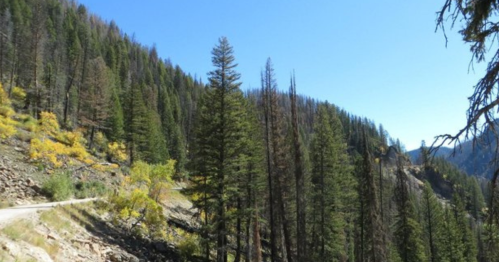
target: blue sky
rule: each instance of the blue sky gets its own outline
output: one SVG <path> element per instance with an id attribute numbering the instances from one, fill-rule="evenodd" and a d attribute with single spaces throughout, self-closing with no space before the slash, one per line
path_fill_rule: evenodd
<path id="1" fill-rule="evenodd" d="M 114 20 L 124 32 L 135 37 L 140 43 L 150 46 L 155 44 L 161 57 L 170 59 L 175 64 L 179 64 L 185 71 L 206 79 L 206 73 L 212 69 L 210 52 L 220 36 L 226 36 L 234 48 L 239 71 L 242 75 L 243 88 L 258 88 L 260 84 L 260 73 L 268 56 L 273 60 L 279 87 L 287 90 L 291 71 L 295 70 L 298 93 L 333 103 L 356 115 L 364 116 L 384 125 L 392 137 L 399 138 L 408 150 L 418 148 L 423 139 L 430 145 L 435 136 L 444 133 L 456 133 L 464 124 L 468 102 L 467 97 L 471 95 L 473 87 L 485 70 L 485 65 L 475 65 L 474 70 L 469 70 L 470 52 L 457 33 L 459 26 L 453 29 L 447 28 L 449 40 L 447 47 L 441 30 L 435 33 L 436 13 L 444 1 L 426 0 L 401 1 L 391 0 L 368 1 L 294 0 L 149 0 L 145 1 L 127 0 L 78 0 L 106 21 Z"/>

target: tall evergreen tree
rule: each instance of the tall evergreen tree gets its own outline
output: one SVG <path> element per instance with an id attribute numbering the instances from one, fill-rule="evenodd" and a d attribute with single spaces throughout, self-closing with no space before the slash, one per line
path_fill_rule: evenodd
<path id="1" fill-rule="evenodd" d="M 472 232 L 471 227 L 471 217 L 469 218 L 462 199 L 459 193 L 455 192 L 452 198 L 452 207 L 456 223 L 458 230 L 458 238 L 461 242 L 463 246 L 462 250 L 464 260 L 470 262 L 477 261 L 477 251 L 476 240 Z"/>
<path id="2" fill-rule="evenodd" d="M 395 241 L 399 251 L 400 256 L 403 262 L 410 262 L 425 261 L 426 257 L 424 251 L 421 235 L 421 227 L 417 221 L 413 203 L 411 203 L 410 193 L 408 187 L 408 181 L 407 176 L 403 169 L 401 157 L 399 155 L 397 166 L 397 179 L 395 191 L 395 201 L 397 205 L 397 212 L 395 234 Z"/>
<path id="3" fill-rule="evenodd" d="M 305 261 L 307 258 L 306 248 L 307 244 L 306 237 L 306 213 L 305 184 L 304 169 L 303 165 L 302 148 L 300 140 L 298 121 L 297 103 L 296 86 L 295 76 L 293 75 L 291 79 L 290 94 L 293 132 L 294 152 L 295 156 L 294 160 L 295 164 L 295 181 L 296 197 L 297 233 L 296 231 L 297 239 L 297 257 L 298 261 Z"/>
<path id="4" fill-rule="evenodd" d="M 289 162 L 289 144 L 286 140 L 286 125 L 283 110 L 279 103 L 279 98 L 276 85 L 273 66 L 270 58 L 268 58 L 266 64 L 264 72 L 262 74 L 262 84 L 264 108 L 265 132 L 267 159 L 268 188 L 269 192 L 270 224 L 271 257 L 272 261 L 279 261 L 281 256 L 289 261 L 293 261 L 294 256 L 293 251 L 293 245 L 291 237 L 291 224 L 288 205 L 289 203 L 289 189 L 292 178 L 290 175 Z"/>
<path id="5" fill-rule="evenodd" d="M 460 238 L 459 229 L 456 222 L 455 218 L 451 211 L 449 207 L 445 207 L 444 220 L 443 226 L 444 225 L 445 236 L 443 240 L 443 244 L 444 248 L 442 256 L 443 261 L 447 260 L 453 262 L 462 262 L 466 261 L 463 255 L 463 246 L 462 241 Z"/>
<path id="6" fill-rule="evenodd" d="M 124 120 L 123 109 L 116 88 L 112 90 L 111 98 L 110 113 L 109 120 L 107 124 L 106 134 L 108 138 L 112 141 L 119 141 L 125 138 L 124 133 Z"/>
<path id="7" fill-rule="evenodd" d="M 360 226 L 359 231 L 359 242 L 357 254 L 357 259 L 360 261 L 368 261 L 377 262 L 386 261 L 388 253 L 387 252 L 387 248 L 384 242 L 384 234 L 383 225 L 380 219 L 380 207 L 379 207 L 377 191 L 372 164 L 372 157 L 370 151 L 371 146 L 365 131 L 360 131 L 363 132 L 361 141 L 362 155 L 360 160 L 357 164 L 357 170 L 356 172 L 359 180 L 359 184 L 358 188 L 359 192 L 360 207 L 359 222 Z"/>
<path id="8" fill-rule="evenodd" d="M 104 60 L 100 56 L 90 62 L 89 69 L 89 76 L 85 79 L 84 88 L 81 92 L 79 104 L 83 104 L 79 117 L 81 123 L 80 124 L 90 129 L 89 142 L 89 146 L 92 147 L 94 136 L 96 131 L 105 129 L 109 117 L 111 92 L 114 88 L 113 78 L 109 69 L 105 64 Z"/>
<path id="9" fill-rule="evenodd" d="M 215 229 L 217 262 L 228 262 L 228 242 L 229 218 L 227 213 L 228 201 L 232 196 L 233 186 L 227 182 L 234 179 L 230 176 L 237 175 L 242 148 L 241 142 L 244 137 L 241 121 L 245 119 L 245 114 L 242 93 L 239 89 L 239 82 L 240 74 L 235 71 L 236 64 L 233 49 L 226 37 L 221 37 L 212 52 L 212 62 L 215 68 L 209 75 L 210 86 L 204 95 L 199 114 L 198 126 L 195 132 L 196 139 L 193 158 L 196 168 L 192 171 L 196 175 L 206 176 L 206 184 L 212 184 L 213 194 L 213 207 L 202 207 L 206 210 L 212 209 L 214 213 L 212 223 Z"/>
<path id="10" fill-rule="evenodd" d="M 443 219 L 444 221 L 442 204 L 438 202 L 438 201 L 428 181 L 424 186 L 421 198 L 422 208 L 421 206 L 425 241 L 427 248 L 427 256 L 431 262 L 448 261 L 443 254 L 444 247 L 443 240 L 445 232 L 443 230 Z"/>
<path id="11" fill-rule="evenodd" d="M 132 84 L 127 93 L 126 98 L 126 105 L 125 109 L 126 115 L 126 137 L 127 147 L 129 151 L 130 162 L 133 163 L 137 160 L 142 159 L 142 154 L 140 153 L 145 151 L 147 147 L 147 140 L 148 136 L 147 132 L 149 125 L 147 122 L 147 109 L 145 106 L 140 86 L 137 84 Z"/>
<path id="12" fill-rule="evenodd" d="M 318 109 L 314 126 L 314 135 L 312 139 L 311 150 L 312 174 L 311 212 L 310 216 L 311 224 L 311 254 L 313 258 L 319 261 L 341 261 L 347 258 L 346 213 L 343 206 L 348 204 L 344 200 L 348 198 L 349 193 L 345 187 L 354 188 L 348 181 L 352 181 L 347 152 L 341 133 L 342 129 L 338 121 L 331 120 L 326 105 L 321 105 Z"/>

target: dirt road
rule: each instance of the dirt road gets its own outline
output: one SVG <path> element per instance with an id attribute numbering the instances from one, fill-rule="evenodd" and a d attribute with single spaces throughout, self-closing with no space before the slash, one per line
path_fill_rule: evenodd
<path id="1" fill-rule="evenodd" d="M 71 204 L 82 203 L 92 201 L 94 201 L 98 198 L 88 198 L 86 199 L 70 200 L 58 202 L 53 202 L 37 204 L 30 205 L 18 206 L 2 209 L 0 209 L 0 229 L 7 223 L 16 218 L 33 213 L 39 210 L 46 210 L 50 209 L 59 205 L 66 205 Z"/>

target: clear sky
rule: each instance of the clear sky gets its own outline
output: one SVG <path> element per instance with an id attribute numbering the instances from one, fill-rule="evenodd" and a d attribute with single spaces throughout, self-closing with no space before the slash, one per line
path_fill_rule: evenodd
<path id="1" fill-rule="evenodd" d="M 211 50 L 220 36 L 226 36 L 234 47 L 236 60 L 239 64 L 238 70 L 242 75 L 243 88 L 258 88 L 260 84 L 260 72 L 269 56 L 273 60 L 279 87 L 287 90 L 291 71 L 295 70 L 298 93 L 333 103 L 356 115 L 363 116 L 382 124 L 392 137 L 399 138 L 408 150 L 418 148 L 423 139 L 430 145 L 435 135 L 446 133 L 455 133 L 464 125 L 468 103 L 467 97 L 471 95 L 473 87 L 483 73 L 486 65 L 475 65 L 474 70 L 469 70 L 470 52 L 457 33 L 459 27 L 453 29 L 447 28 L 450 43 L 445 47 L 445 39 L 441 31 L 435 32 L 436 14 L 444 0 L 418 0 L 406 1 L 394 0 L 362 1 L 300 0 L 134 0 L 78 0 L 106 21 L 114 20 L 123 31 L 130 35 L 135 34 L 136 41 L 149 46 L 155 44 L 161 57 L 170 59 L 191 74 L 206 79 L 206 73 L 211 70 Z"/>

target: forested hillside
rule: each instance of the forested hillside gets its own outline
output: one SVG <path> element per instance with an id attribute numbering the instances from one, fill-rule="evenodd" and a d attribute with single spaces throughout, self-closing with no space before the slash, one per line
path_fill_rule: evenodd
<path id="1" fill-rule="evenodd" d="M 484 132 L 479 135 L 475 141 L 471 140 L 464 141 L 455 147 L 456 151 L 451 148 L 441 147 L 435 152 L 434 156 L 442 157 L 462 170 L 469 175 L 476 176 L 482 178 L 488 179 L 492 178 L 496 167 L 493 160 L 495 155 L 497 142 L 494 133 L 494 129 L 486 128 Z M 420 154 L 420 149 L 407 152 L 414 164 L 415 163 L 421 163 Z"/>
<path id="2" fill-rule="evenodd" d="M 166 223 L 157 221 L 161 216 L 156 201 L 167 178 L 162 173 L 176 173 L 172 178 L 187 182 L 186 193 L 195 206 L 200 227 L 193 231 L 199 236 L 190 256 L 206 261 L 458 261 L 497 261 L 496 229 L 483 224 L 486 211 L 481 185 L 473 178 L 465 178 L 442 160 L 431 162 L 426 154 L 422 165 L 409 175 L 409 163 L 400 141 L 391 138 L 383 127 L 366 118 L 354 116 L 330 103 L 298 95 L 295 77 L 290 76 L 290 87 L 278 87 L 271 58 L 262 62 L 261 89 L 242 91 L 234 48 L 224 36 L 215 44 L 212 53 L 213 70 L 208 73 L 208 84 L 194 78 L 168 60 L 159 57 L 156 48 L 144 46 L 120 30 L 114 22 L 107 23 L 81 5 L 63 0 L 0 0 L 0 80 L 15 109 L 37 119 L 55 115 L 62 128 L 81 132 L 86 140 L 85 148 L 96 154 L 103 138 L 109 142 L 123 142 L 126 147 L 127 163 L 132 166 L 128 187 L 134 190 L 146 187 L 148 196 L 124 194 L 114 198 L 121 207 L 123 222 L 136 221 L 129 229 L 130 234 L 136 233 L 138 237 L 165 238 L 159 233 Z M 140 211 L 128 210 L 128 197 L 143 197 L 148 201 Z M 0 132 L 4 132 L 1 125 L 9 125 L 10 114 L 0 112 Z M 147 230 L 148 234 L 133 229 L 147 223 L 157 226 Z M 414 176 L 428 182 L 414 183 Z M 144 162 L 157 165 L 149 167 Z"/>

